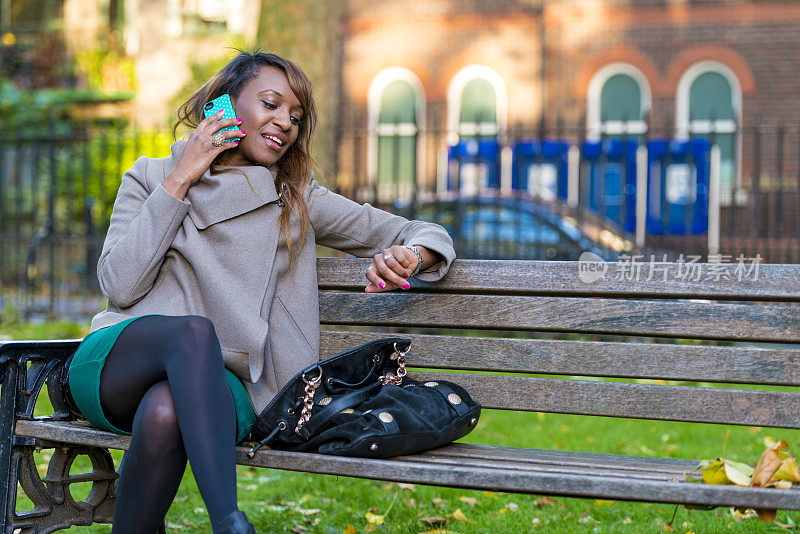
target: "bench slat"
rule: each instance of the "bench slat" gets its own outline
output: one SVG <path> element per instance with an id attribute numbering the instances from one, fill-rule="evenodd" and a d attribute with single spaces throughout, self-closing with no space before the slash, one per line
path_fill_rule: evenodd
<path id="1" fill-rule="evenodd" d="M 488 408 L 647 419 L 729 424 L 786 428 L 800 428 L 800 413 L 797 409 L 800 395 L 793 393 L 679 386 L 622 383 L 491 375 L 414 371 L 408 376 L 419 381 L 448 380 L 463 386 L 475 400 Z"/>
<path id="2" fill-rule="evenodd" d="M 800 301 L 800 264 L 760 264 L 757 270 L 739 280 L 737 275 L 728 280 L 716 276 L 708 264 L 701 264 L 701 280 L 694 280 L 694 273 L 687 274 L 687 265 L 680 266 L 676 263 L 656 264 L 652 280 L 647 280 L 651 273 L 649 259 L 636 267 L 640 270 L 638 278 L 630 262 L 608 262 L 608 271 L 602 279 L 586 284 L 578 276 L 578 262 L 571 261 L 481 260 L 455 260 L 446 278 L 435 284 L 412 280 L 413 287 L 436 292 L 482 292 L 518 294 L 580 295 L 674 298 L 693 298 L 755 300 L 779 300 Z M 364 274 L 371 259 L 318 258 L 318 280 L 321 289 L 337 289 L 362 290 L 366 284 Z"/>
<path id="3" fill-rule="evenodd" d="M 368 294 L 363 292 L 321 292 L 319 296 L 321 322 L 328 324 L 345 324 L 379 326 L 398 326 L 511 329 L 606 334 L 772 342 L 800 342 L 800 306 L 751 304 L 632 300 L 598 298 L 588 299 L 569 297 L 542 297 L 399 293 Z"/>
<path id="4" fill-rule="evenodd" d="M 419 455 L 383 460 L 329 456 L 317 454 L 267 450 L 261 450 L 252 458 L 247 457 L 247 447 L 237 447 L 237 463 L 251 466 L 411 483 L 421 483 L 484 490 L 685 504 L 702 504 L 800 510 L 800 491 L 695 484 L 673 481 L 696 463 L 690 461 L 523 449 L 516 449 L 457 443 Z M 86 439 L 85 431 L 77 423 L 18 421 L 16 429 L 19 435 L 82 444 Z M 92 429 L 92 440 L 101 446 L 127 449 L 130 438 Z M 588 464 L 606 468 L 602 474 L 585 468 L 578 472 L 568 467 Z M 637 466 L 641 474 L 648 469 L 653 471 L 653 477 L 631 476 L 631 466 Z"/>
<path id="5" fill-rule="evenodd" d="M 411 339 L 412 348 L 407 357 L 409 365 L 416 367 L 446 369 L 636 378 L 652 378 L 689 381 L 705 381 L 799 386 L 800 382 L 800 350 L 612 342 L 591 342 L 527 339 L 519 339 L 369 332 L 355 332 L 322 330 L 321 335 L 321 357 L 326 358 L 373 340 L 398 335 Z"/>

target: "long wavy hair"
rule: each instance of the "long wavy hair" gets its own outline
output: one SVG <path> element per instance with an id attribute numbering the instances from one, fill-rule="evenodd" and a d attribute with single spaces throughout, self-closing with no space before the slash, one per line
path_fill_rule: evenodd
<path id="1" fill-rule="evenodd" d="M 291 88 L 303 108 L 303 117 L 299 125 L 298 137 L 276 164 L 275 188 L 280 192 L 285 204 L 279 219 L 282 231 L 285 235 L 293 272 L 297 254 L 304 244 L 308 223 L 308 214 L 303 193 L 310 179 L 312 169 L 316 166 L 311 155 L 311 142 L 317 119 L 317 114 L 310 81 L 304 72 L 292 62 L 272 53 L 240 51 L 238 55 L 233 59 L 178 108 L 178 119 L 173 128 L 173 136 L 181 124 L 193 130 L 204 119 L 203 106 L 209 101 L 226 93 L 235 98 L 239 96 L 248 82 L 258 76 L 262 67 L 276 67 L 284 72 Z M 293 244 L 290 229 L 290 215 L 297 208 L 300 220 L 300 237 L 298 243 Z M 224 151 L 212 163 L 212 172 L 218 171 Z"/>

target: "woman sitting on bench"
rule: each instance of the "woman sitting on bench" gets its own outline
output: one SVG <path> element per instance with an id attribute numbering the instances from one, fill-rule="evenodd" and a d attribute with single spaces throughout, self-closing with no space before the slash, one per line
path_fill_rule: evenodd
<path id="1" fill-rule="evenodd" d="M 166 159 L 140 157 L 122 179 L 98 266 L 99 283 L 108 300 L 107 309 L 93 318 L 90 334 L 83 340 L 69 366 L 69 387 L 82 416 L 96 427 L 133 435 L 119 477 L 113 532 L 153 534 L 162 521 L 176 493 L 188 458 L 215 533 L 255 532 L 236 501 L 235 444 L 247 437 L 254 419 L 287 380 L 319 359 L 319 318 L 316 270 L 316 243 L 374 260 L 366 271 L 366 292 L 408 289 L 411 275 L 429 281 L 442 278 L 454 257 L 451 239 L 441 226 L 401 218 L 367 205 L 360 205 L 325 189 L 312 178 L 310 148 L 316 115 L 310 80 L 295 64 L 274 54 L 241 52 L 179 108 L 177 124 L 193 129 L 187 140 L 174 142 Z M 204 106 L 227 94 L 236 118 L 224 118 L 224 110 L 204 119 Z"/>

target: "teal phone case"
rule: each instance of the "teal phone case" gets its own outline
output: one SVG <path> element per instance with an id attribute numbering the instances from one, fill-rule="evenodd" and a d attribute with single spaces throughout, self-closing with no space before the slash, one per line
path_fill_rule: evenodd
<path id="1" fill-rule="evenodd" d="M 203 110 L 206 117 L 212 116 L 224 109 L 224 115 L 223 119 L 236 118 L 236 115 L 232 107 L 230 96 L 228 94 L 224 94 L 204 104 Z M 239 126 L 231 126 L 219 130 L 222 132 L 229 130 L 238 130 Z M 226 139 L 226 142 L 232 142 L 240 140 L 239 136 L 234 138 Z"/>

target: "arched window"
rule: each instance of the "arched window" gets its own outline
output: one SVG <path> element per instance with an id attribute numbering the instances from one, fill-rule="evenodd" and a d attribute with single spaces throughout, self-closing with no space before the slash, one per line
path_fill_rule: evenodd
<path id="1" fill-rule="evenodd" d="M 741 91 L 736 75 L 727 67 L 714 61 L 704 61 L 691 66 L 681 78 L 678 85 L 676 117 L 676 137 L 681 138 L 704 136 L 720 147 L 720 199 L 722 203 L 730 204 L 732 191 L 739 182 L 738 148 L 740 141 L 736 128 L 741 116 Z"/>
<path id="2" fill-rule="evenodd" d="M 644 75 L 633 66 L 625 63 L 614 63 L 601 68 L 591 80 L 589 86 L 587 108 L 587 139 L 596 140 L 603 136 L 643 138 L 647 130 L 646 119 L 650 109 L 651 101 L 650 87 Z"/>
<path id="3" fill-rule="evenodd" d="M 368 159 L 369 173 L 372 183 L 385 184 L 396 184 L 392 191 L 380 189 L 379 194 L 383 197 L 404 197 L 416 182 L 419 171 L 422 167 L 422 154 L 419 148 L 422 144 L 420 138 L 421 131 L 424 127 L 424 93 L 421 82 L 411 71 L 398 67 L 391 67 L 378 74 L 370 86 L 368 103 L 369 113 L 369 154 Z"/>
<path id="4" fill-rule="evenodd" d="M 400 80 L 395 80 L 386 86 L 382 94 L 377 129 L 377 178 L 379 182 L 414 182 L 416 170 L 416 136 L 417 132 L 416 117 L 416 95 L 413 87 L 407 82 Z"/>
<path id="5" fill-rule="evenodd" d="M 484 79 L 477 78 L 468 82 L 462 91 L 459 115 L 459 137 L 495 136 L 498 132 L 497 121 L 496 96 L 495 91 L 491 84 Z"/>
<path id="6" fill-rule="evenodd" d="M 507 97 L 504 83 L 498 74 L 490 68 L 482 65 L 471 65 L 464 68 L 456 74 L 450 84 L 448 92 L 448 117 L 449 143 L 454 144 L 463 138 L 489 138 L 496 137 L 506 130 Z"/>

